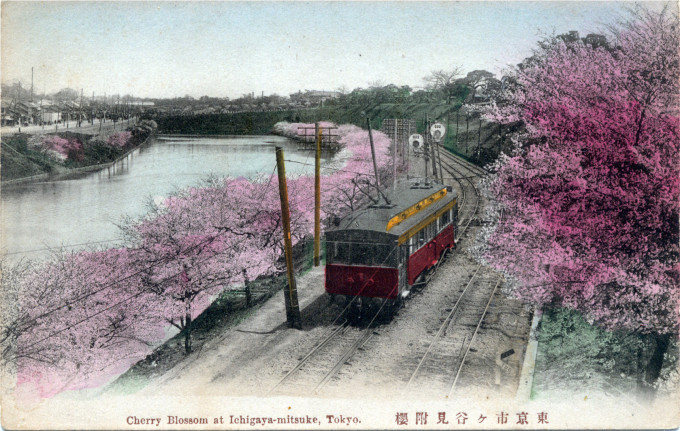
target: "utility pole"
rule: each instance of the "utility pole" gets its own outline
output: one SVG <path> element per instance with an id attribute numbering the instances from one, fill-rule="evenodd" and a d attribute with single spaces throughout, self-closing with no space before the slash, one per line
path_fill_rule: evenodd
<path id="1" fill-rule="evenodd" d="M 469 111 L 468 113 L 466 109 L 466 114 L 465 112 L 466 118 L 466 149 L 465 153 L 467 157 L 468 152 L 469 134 Z"/>
<path id="2" fill-rule="evenodd" d="M 392 156 L 393 166 L 393 190 L 396 190 L 396 184 L 397 180 L 396 171 L 396 164 L 397 142 L 397 131 L 398 119 L 394 118 L 394 131 L 393 152 Z"/>
<path id="3" fill-rule="evenodd" d="M 426 139 L 429 144 L 429 150 L 431 153 L 431 162 L 433 175 L 436 183 L 438 180 L 438 175 L 436 167 L 435 147 L 434 149 L 435 142 L 432 139 L 432 137 L 430 133 L 431 123 L 428 116 L 426 135 Z"/>
<path id="4" fill-rule="evenodd" d="M 436 156 L 435 147 L 437 143 L 431 140 L 430 142 L 431 160 L 433 174 L 435 181 L 435 182 L 439 182 L 438 174 L 436 166 Z"/>
<path id="5" fill-rule="evenodd" d="M 458 151 L 459 141 L 459 118 L 460 106 L 456 113 L 456 151 Z"/>
<path id="6" fill-rule="evenodd" d="M 82 121 L 83 103 L 83 90 L 81 87 L 81 94 L 80 101 L 79 112 L 78 127 L 81 127 Z"/>
<path id="7" fill-rule="evenodd" d="M 319 122 L 315 122 L 316 142 L 315 167 L 315 214 L 314 237 L 314 266 L 318 267 L 320 263 L 320 214 L 321 196 L 320 173 L 321 144 L 322 138 L 322 130 L 319 126 Z"/>
<path id="8" fill-rule="evenodd" d="M 437 145 L 437 151 L 439 170 L 439 177 L 442 183 L 444 182 L 443 175 L 441 157 L 441 151 L 440 146 L 441 148 L 441 143 L 438 142 Z"/>
<path id="9" fill-rule="evenodd" d="M 429 125 L 427 119 L 425 119 L 424 122 L 425 126 L 425 130 L 423 138 L 424 152 L 423 150 L 424 155 L 425 167 L 425 184 L 428 185 L 429 183 L 428 174 L 429 150 L 428 139 L 429 129 Z"/>
<path id="10" fill-rule="evenodd" d="M 34 89 L 33 82 L 34 84 L 33 78 L 34 80 L 34 67 L 32 67 L 31 70 L 31 96 L 30 101 L 33 102 L 33 93 Z"/>
<path id="11" fill-rule="evenodd" d="M 481 114 L 479 118 L 478 135 L 477 155 L 477 161 L 479 161 L 480 152 L 481 146 L 481 133 L 482 123 Z"/>
<path id="12" fill-rule="evenodd" d="M 287 271 L 288 287 L 288 292 L 284 292 L 284 296 L 288 325 L 293 328 L 302 329 L 301 319 L 293 264 L 292 247 L 290 224 L 290 214 L 288 202 L 288 198 L 283 149 L 277 146 L 276 151 L 277 168 L 278 174 L 284 237 L 284 248 Z"/>

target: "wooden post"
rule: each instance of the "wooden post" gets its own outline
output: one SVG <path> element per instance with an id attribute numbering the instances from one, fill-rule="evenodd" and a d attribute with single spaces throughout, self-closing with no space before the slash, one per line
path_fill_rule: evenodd
<path id="1" fill-rule="evenodd" d="M 320 263 L 320 209 L 321 201 L 320 178 L 320 163 L 321 151 L 322 131 L 318 122 L 315 123 L 316 131 L 316 146 L 315 169 L 315 202 L 314 247 L 314 267 L 318 267 Z"/>
<path id="2" fill-rule="evenodd" d="M 465 153 L 467 157 L 468 152 L 469 134 L 469 112 L 466 111 L 466 148 Z"/>
<path id="3" fill-rule="evenodd" d="M 425 130 L 423 134 L 423 141 L 424 149 L 423 153 L 425 165 L 425 185 L 429 184 L 428 173 L 429 151 L 429 147 L 428 143 L 429 141 L 428 136 L 429 132 L 428 127 L 429 129 L 429 122 L 427 118 L 424 120 Z"/>
<path id="4" fill-rule="evenodd" d="M 456 113 L 456 141 L 455 145 L 456 147 L 456 151 L 458 151 L 459 141 L 459 118 L 460 106 Z"/>
<path id="5" fill-rule="evenodd" d="M 439 169 L 439 176 L 442 184 L 443 183 L 444 183 L 442 167 L 441 158 L 441 143 L 437 141 L 436 146 Z M 445 139 L 445 136 L 442 138 Z"/>
<path id="6" fill-rule="evenodd" d="M 433 175 L 436 182 L 438 182 L 438 174 L 436 166 L 436 159 L 435 148 L 436 142 L 432 138 L 430 131 L 431 124 L 428 119 L 428 126 L 426 132 L 427 142 L 428 140 L 431 153 L 431 162 Z"/>
<path id="7" fill-rule="evenodd" d="M 396 164 L 397 142 L 397 125 L 398 121 L 395 117 L 394 122 L 394 131 L 393 152 L 392 156 L 393 166 L 393 190 L 396 190 L 397 175 L 396 174 Z"/>
<path id="8" fill-rule="evenodd" d="M 434 141 L 433 140 L 431 145 L 432 157 L 432 168 L 434 173 L 435 181 L 440 182 L 440 177 L 439 173 L 437 169 L 437 156 L 436 151 L 438 143 Z"/>
<path id="9" fill-rule="evenodd" d="M 288 197 L 285 170 L 283 148 L 276 146 L 276 153 L 282 216 L 282 221 L 284 236 L 284 248 L 287 271 L 288 287 L 288 291 L 284 295 L 288 325 L 293 328 L 302 329 L 301 321 L 293 263 L 291 234 L 290 227 L 290 215 L 288 203 Z"/>
<path id="10" fill-rule="evenodd" d="M 477 155 L 477 161 L 479 161 L 479 159 L 481 148 L 481 133 L 482 123 L 481 114 L 479 118 L 478 135 Z"/>
<path id="11" fill-rule="evenodd" d="M 407 168 L 406 170 L 407 174 L 407 180 L 409 179 L 410 161 L 410 147 L 409 140 L 410 136 L 405 136 L 404 142 L 405 150 L 404 148 L 405 158 L 405 164 Z M 410 135 L 410 122 L 409 125 L 409 132 L 408 132 Z M 416 130 L 413 132 L 417 132 L 417 128 Z M 409 122 L 411 121 L 410 119 Z"/>
<path id="12" fill-rule="evenodd" d="M 246 305 L 248 308 L 251 307 L 252 303 L 252 295 L 251 291 L 250 282 L 247 276 L 247 272 L 245 268 L 243 268 L 242 271 L 243 276 L 244 280 L 244 286 L 246 301 Z"/>

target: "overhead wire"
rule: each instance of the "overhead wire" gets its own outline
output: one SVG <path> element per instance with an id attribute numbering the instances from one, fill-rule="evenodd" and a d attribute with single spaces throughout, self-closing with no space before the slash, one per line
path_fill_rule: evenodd
<path id="1" fill-rule="evenodd" d="M 91 296 L 103 291 L 117 284 L 127 280 L 141 273 L 149 270 L 157 266 L 171 261 L 171 258 L 162 259 L 125 277 L 106 284 L 102 287 L 93 291 L 89 292 L 82 296 L 72 301 L 63 304 L 39 315 L 31 318 L 23 324 L 31 323 L 48 316 L 62 309 L 73 305 L 86 299 Z M 52 335 L 39 340 L 39 342 L 45 341 L 55 335 L 80 324 L 89 319 L 87 317 L 83 320 L 79 321 L 74 324 L 61 329 Z M 147 291 L 139 290 L 141 291 L 101 311 L 94 314 L 90 318 L 95 316 L 115 306 L 123 303 Z M 259 201 L 262 202 L 265 195 L 271 185 L 274 170 L 276 170 L 276 164 L 260 197 Z M 181 271 L 162 280 L 163 282 L 180 275 Z M 190 250 L 201 247 L 205 241 L 191 247 Z M 28 349 L 38 343 L 38 341 L 29 345 Z M 207 261 L 208 257 L 200 262 Z"/>
<path id="2" fill-rule="evenodd" d="M 48 316 L 59 310 L 73 305 L 84 300 L 117 284 L 127 280 L 141 273 L 160 265 L 169 262 L 170 258 L 162 259 L 150 265 L 122 278 L 106 284 L 102 287 L 86 294 L 72 301 L 63 304 L 39 315 L 31 318 L 26 322 L 21 322 L 25 324 L 31 323 Z M 34 346 L 67 330 L 79 325 L 84 322 L 102 313 L 126 302 L 146 292 L 144 289 L 118 302 L 76 322 L 60 329 L 41 339 L 28 345 L 25 349 L 29 349 Z M 276 169 L 275 165 L 259 200 L 262 204 L 270 186 Z M 162 280 L 165 281 L 180 275 L 181 271 Z M 368 175 L 364 173 L 353 172 L 360 175 Z M 198 244 L 192 247 L 198 248 L 202 244 Z M 333 188 L 339 188 L 339 185 Z M 361 292 L 365 287 L 363 285 Z M 390 254 L 394 251 L 393 249 Z"/>

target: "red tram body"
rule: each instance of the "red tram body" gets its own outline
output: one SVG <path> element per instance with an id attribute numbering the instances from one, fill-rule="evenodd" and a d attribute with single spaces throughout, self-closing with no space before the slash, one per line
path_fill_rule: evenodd
<path id="1" fill-rule="evenodd" d="M 345 300 L 358 297 L 360 305 L 372 304 L 385 299 L 395 304 L 408 294 L 419 277 L 438 262 L 445 250 L 455 247 L 455 240 L 457 220 L 457 193 L 449 186 L 433 183 L 426 184 L 412 180 L 399 183 L 395 189 L 386 194 L 391 204 L 371 205 L 348 216 L 326 231 L 325 291 L 333 297 L 339 296 Z"/>

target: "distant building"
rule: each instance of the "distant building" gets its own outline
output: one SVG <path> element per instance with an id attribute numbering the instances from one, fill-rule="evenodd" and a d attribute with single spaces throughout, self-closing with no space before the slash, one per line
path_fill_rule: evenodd
<path id="1" fill-rule="evenodd" d="M 13 104 L 12 100 L 1 100 L 1 126 L 11 126 L 15 125 L 18 120 L 12 108 Z"/>
<path id="2" fill-rule="evenodd" d="M 40 115 L 40 120 L 44 123 L 51 124 L 56 123 L 59 119 L 59 108 L 51 105 L 47 106 L 43 105 Z"/>
<path id="3" fill-rule="evenodd" d="M 305 92 L 299 91 L 296 93 L 290 94 L 290 99 L 293 104 L 301 106 L 318 105 L 330 99 L 338 98 L 341 94 L 339 92 L 333 91 L 306 90 Z"/>

